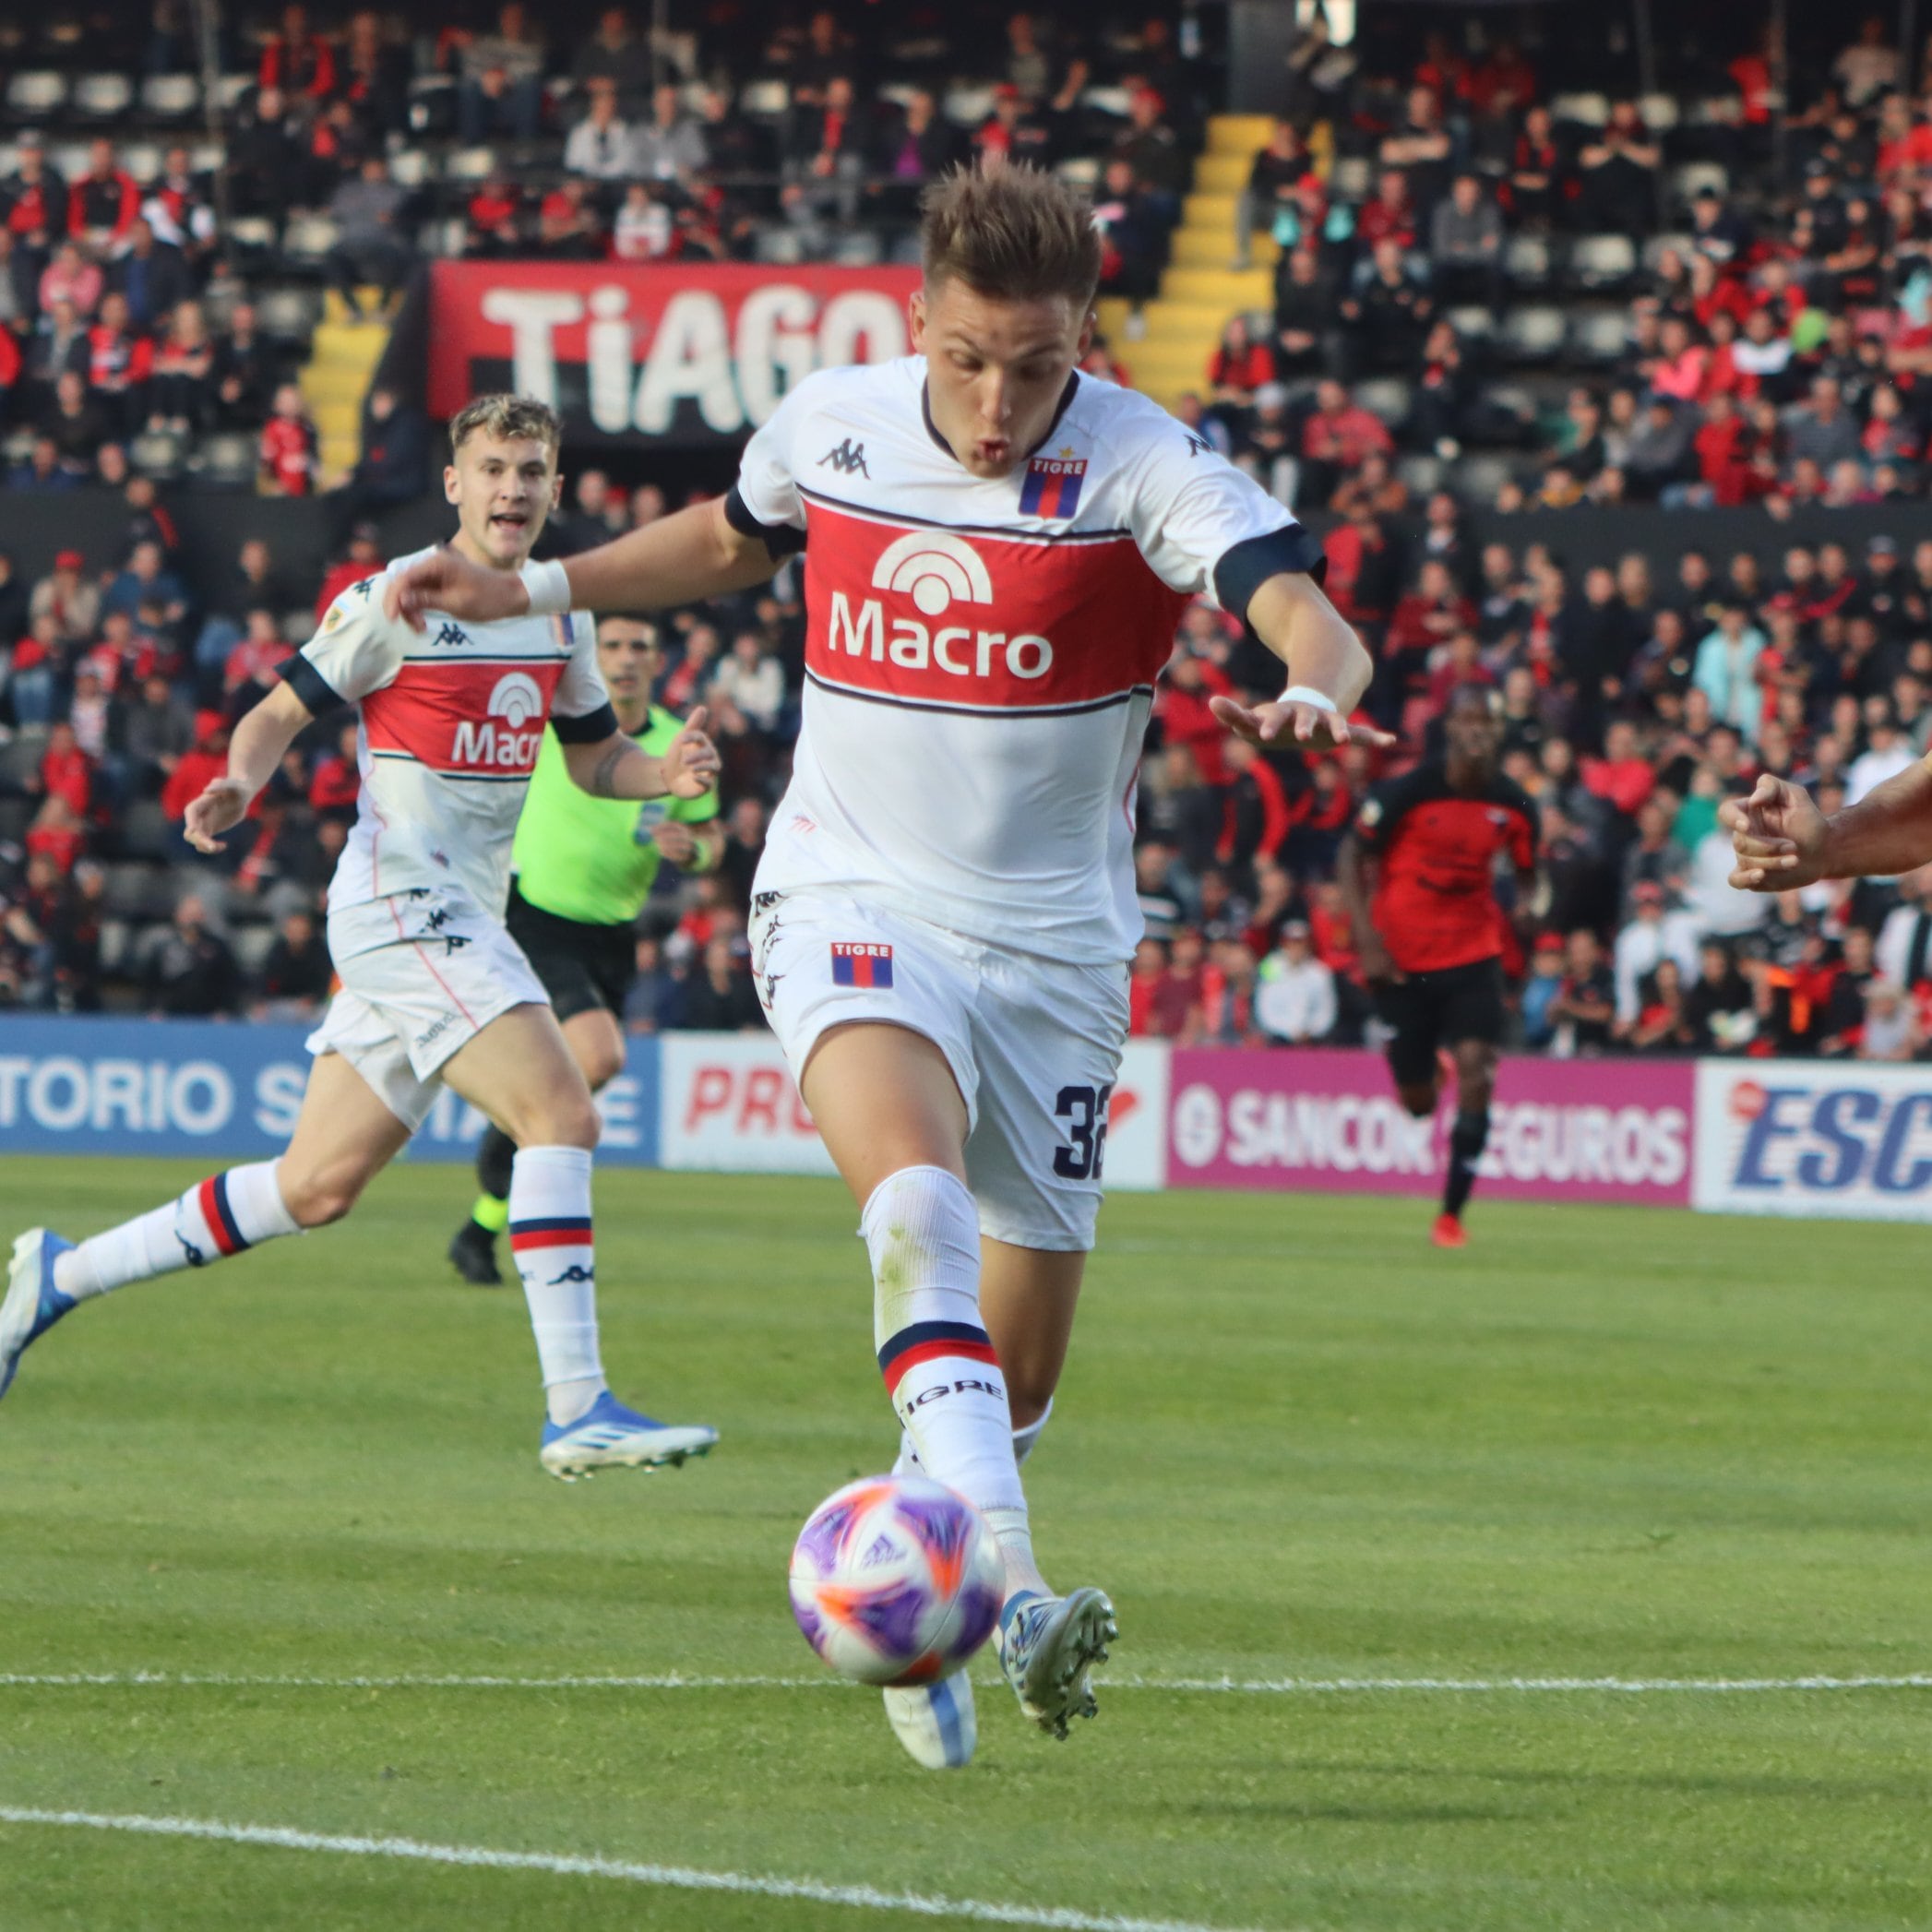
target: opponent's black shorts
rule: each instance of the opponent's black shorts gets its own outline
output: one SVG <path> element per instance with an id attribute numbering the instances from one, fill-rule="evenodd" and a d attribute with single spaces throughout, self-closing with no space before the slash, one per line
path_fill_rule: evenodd
<path id="1" fill-rule="evenodd" d="M 634 926 L 581 923 L 555 915 L 523 900 L 513 878 L 508 898 L 506 923 L 508 933 L 524 952 L 549 996 L 559 1023 L 582 1012 L 604 1008 L 620 1019 L 634 973 L 637 940 Z"/>
<path id="2" fill-rule="evenodd" d="M 1503 1035 L 1505 1018 L 1503 977 L 1499 960 L 1493 958 L 1441 970 L 1409 973 L 1401 982 L 1380 984 L 1374 990 L 1377 1015 L 1395 1031 L 1386 1051 L 1398 1087 L 1421 1086 L 1434 1081 L 1439 1048 L 1470 1040 L 1498 1044 Z"/>

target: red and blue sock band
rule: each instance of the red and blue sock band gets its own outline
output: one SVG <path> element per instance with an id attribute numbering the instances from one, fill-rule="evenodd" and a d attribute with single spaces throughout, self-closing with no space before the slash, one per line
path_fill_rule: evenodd
<path id="1" fill-rule="evenodd" d="M 888 1390 L 894 1397 L 901 1379 L 914 1368 L 934 1358 L 963 1359 L 997 1366 L 997 1358 L 986 1331 L 975 1324 L 948 1321 L 931 1321 L 912 1324 L 894 1334 L 878 1352 L 879 1365 Z"/>
<path id="2" fill-rule="evenodd" d="M 592 1220 L 589 1217 L 550 1217 L 510 1221 L 508 1229 L 512 1252 L 563 1246 L 587 1246 L 592 1243 Z"/>
<path id="3" fill-rule="evenodd" d="M 241 1234 L 230 1205 L 227 1173 L 223 1173 L 206 1179 L 197 1189 L 197 1206 L 219 1253 L 225 1258 L 245 1250 L 252 1245 Z"/>

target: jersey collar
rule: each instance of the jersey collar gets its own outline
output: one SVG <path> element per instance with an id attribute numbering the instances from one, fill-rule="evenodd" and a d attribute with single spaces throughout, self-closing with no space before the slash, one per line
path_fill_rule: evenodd
<path id="1" fill-rule="evenodd" d="M 1071 371 L 1058 400 L 1053 416 L 1036 444 L 1027 450 L 1022 460 L 1029 459 L 1050 440 L 1078 392 L 1079 382 L 1079 371 Z M 928 383 L 922 378 L 920 400 L 922 417 L 925 430 L 933 443 L 955 461 L 959 460 L 953 447 L 937 428 L 930 410 Z"/>

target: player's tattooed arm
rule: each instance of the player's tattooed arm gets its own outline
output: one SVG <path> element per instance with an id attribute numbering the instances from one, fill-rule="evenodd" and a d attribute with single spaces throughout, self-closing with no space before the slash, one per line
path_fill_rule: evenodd
<path id="1" fill-rule="evenodd" d="M 644 752 L 622 732 L 588 744 L 565 743 L 562 747 L 570 778 L 579 788 L 597 797 L 642 801 L 669 794 L 686 798 L 701 796 L 716 783 L 720 762 L 716 748 L 705 730 L 706 711 L 700 706 L 661 757 Z"/>

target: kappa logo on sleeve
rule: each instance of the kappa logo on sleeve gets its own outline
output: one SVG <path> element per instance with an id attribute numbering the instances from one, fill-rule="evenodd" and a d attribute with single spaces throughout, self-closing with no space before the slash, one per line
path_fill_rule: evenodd
<path id="1" fill-rule="evenodd" d="M 835 984 L 865 988 L 889 989 L 894 985 L 893 949 L 890 945 L 848 942 L 830 942 L 832 977 Z"/>

